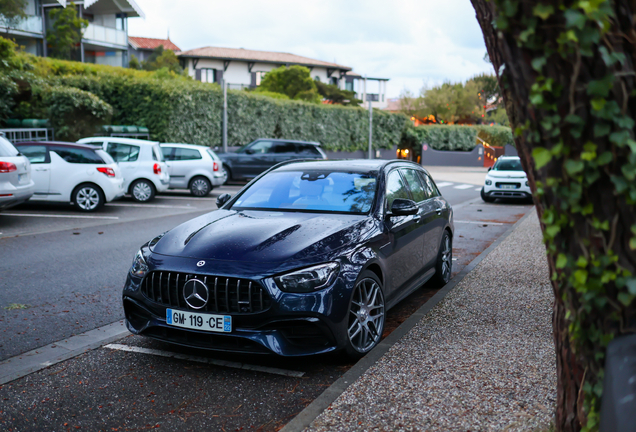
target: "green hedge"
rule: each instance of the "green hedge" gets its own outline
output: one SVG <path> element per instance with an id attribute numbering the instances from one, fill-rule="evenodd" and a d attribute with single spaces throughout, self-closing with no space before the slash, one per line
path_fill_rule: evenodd
<path id="1" fill-rule="evenodd" d="M 92 93 L 110 104 L 114 108 L 113 120 L 114 124 L 132 124 L 145 126 L 150 129 L 152 139 L 167 142 L 187 142 L 220 147 L 222 138 L 222 92 L 219 86 L 192 81 L 147 79 L 138 77 L 74 75 L 54 78 L 58 85 L 75 87 Z M 344 150 L 351 151 L 366 148 L 368 140 L 368 111 L 362 108 L 311 104 L 305 102 L 271 98 L 254 92 L 228 91 L 228 142 L 230 146 L 244 145 L 257 138 L 266 137 L 320 141 L 327 150 Z M 376 110 L 374 114 L 374 145 L 379 148 L 390 148 L 399 144 L 408 121 L 407 116 L 387 113 Z"/>
<path id="2" fill-rule="evenodd" d="M 475 145 L 480 143 L 477 139 L 478 136 L 489 144 L 495 146 L 502 146 L 506 144 L 513 144 L 511 129 L 506 127 L 498 126 L 472 125 L 424 125 L 426 126 L 410 127 L 405 130 L 403 139 L 403 143 L 419 147 L 422 143 L 426 143 L 432 148 L 437 150 L 470 151 L 475 147 Z"/>

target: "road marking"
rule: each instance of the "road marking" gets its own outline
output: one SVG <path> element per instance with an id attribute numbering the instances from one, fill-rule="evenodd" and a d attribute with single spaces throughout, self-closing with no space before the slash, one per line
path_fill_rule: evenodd
<path id="1" fill-rule="evenodd" d="M 106 206 L 119 207 L 138 207 L 161 208 L 173 208 L 190 209 L 194 207 L 192 206 L 175 206 L 171 205 L 149 204 L 143 204 L 123 203 L 110 203 L 104 205 Z"/>
<path id="2" fill-rule="evenodd" d="M 482 188 L 476 188 L 475 191 L 481 191 Z"/>
<path id="3" fill-rule="evenodd" d="M 504 225 L 504 223 L 491 222 L 483 221 L 457 221 L 457 220 L 453 222 L 455 223 L 474 224 L 493 225 Z"/>
<path id="4" fill-rule="evenodd" d="M 1 212 L 0 216 L 5 216 L 28 217 L 32 217 L 65 218 L 69 218 L 92 219 L 105 219 L 118 220 L 120 217 L 108 216 L 99 216 L 77 215 L 63 215 L 41 214 L 31 214 L 11 213 L 7 213 Z"/>
<path id="5" fill-rule="evenodd" d="M 446 187 L 454 184 L 450 182 L 439 182 L 441 183 L 436 183 L 437 187 L 440 188 Z"/>
<path id="6" fill-rule="evenodd" d="M 190 197 L 172 196 L 160 195 L 155 197 L 158 199 L 179 199 L 183 200 L 202 201 L 215 201 L 216 199 L 217 198 L 212 198 L 194 197 Z"/>
<path id="7" fill-rule="evenodd" d="M 460 185 L 453 187 L 456 189 L 466 189 L 474 187 L 474 185 L 466 184 L 462 184 L 464 185 Z"/>
<path id="8" fill-rule="evenodd" d="M 232 368 L 255 371 L 279 375 L 299 378 L 304 376 L 304 372 L 276 368 L 221 360 L 198 356 L 194 356 L 166 351 L 119 344 L 107 344 L 104 348 L 123 351 L 146 354 L 183 360 L 188 360 L 197 362 Z"/>

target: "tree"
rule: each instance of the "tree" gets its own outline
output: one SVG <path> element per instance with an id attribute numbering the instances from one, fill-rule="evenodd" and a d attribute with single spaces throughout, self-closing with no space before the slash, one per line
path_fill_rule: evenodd
<path id="1" fill-rule="evenodd" d="M 426 88 L 422 88 L 419 96 L 415 96 L 411 91 L 405 88 L 401 93 L 399 97 L 399 111 L 410 117 L 416 117 L 421 118 L 426 116 L 425 112 L 426 108 L 423 99 L 422 94 L 426 93 Z"/>
<path id="2" fill-rule="evenodd" d="M 55 8 L 50 11 L 51 29 L 47 31 L 46 39 L 51 48 L 50 56 L 56 58 L 70 60 L 73 52 L 82 39 L 82 32 L 89 24 L 88 20 L 79 17 L 74 2 L 72 2 L 64 8 Z"/>
<path id="3" fill-rule="evenodd" d="M 456 123 L 462 121 L 466 121 L 473 122 L 476 118 L 476 110 L 478 110 L 478 101 L 477 91 L 475 85 L 471 84 L 466 87 L 461 83 L 450 83 L 448 82 L 424 91 L 422 97 L 422 101 L 425 108 L 423 112 L 427 115 L 433 115 L 439 123 Z"/>
<path id="4" fill-rule="evenodd" d="M 135 55 L 133 54 L 130 59 L 128 63 L 128 68 L 139 70 L 142 67 L 141 64 Z"/>
<path id="5" fill-rule="evenodd" d="M 358 106 L 363 101 L 355 97 L 355 92 L 338 88 L 336 85 L 323 83 L 317 80 L 315 80 L 317 91 L 324 99 L 330 101 L 334 104 L 343 105 L 351 105 Z"/>
<path id="6" fill-rule="evenodd" d="M 0 15 L 2 15 L 0 22 L 4 22 L 7 27 L 13 27 L 17 25 L 17 23 L 26 17 L 25 9 L 27 4 L 27 0 L 0 0 Z"/>
<path id="7" fill-rule="evenodd" d="M 285 94 L 291 99 L 303 100 L 319 104 L 322 99 L 317 90 L 315 81 L 311 78 L 309 69 L 298 65 L 294 65 L 289 67 L 283 66 L 272 70 L 265 75 L 256 91 L 264 91 Z"/>
<path id="8" fill-rule="evenodd" d="M 179 60 L 174 51 L 164 49 L 163 45 L 156 47 L 150 55 L 147 60 L 143 61 L 141 66 L 144 70 L 151 71 L 159 70 L 165 68 L 169 71 L 179 74 L 183 73 L 183 70 L 179 63 Z"/>
<path id="9" fill-rule="evenodd" d="M 629 0 L 566 1 L 515 0 L 471 0 L 484 35 L 489 57 L 495 69 L 508 115 L 515 132 L 515 141 L 535 197 L 544 237 L 555 296 L 553 322 L 558 381 L 557 390 L 556 427 L 558 431 L 598 430 L 605 350 L 614 337 L 636 333 L 636 139 L 636 85 L 634 65 L 636 46 L 633 41 L 635 5 Z"/>

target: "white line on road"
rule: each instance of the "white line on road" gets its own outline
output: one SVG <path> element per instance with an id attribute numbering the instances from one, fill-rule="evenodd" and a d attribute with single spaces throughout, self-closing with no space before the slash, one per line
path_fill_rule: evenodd
<path id="1" fill-rule="evenodd" d="M 63 218 L 69 218 L 92 219 L 105 219 L 118 220 L 120 217 L 108 216 L 100 216 L 78 215 L 63 215 L 41 214 L 31 214 L 11 213 L 7 213 L 1 212 L 0 216 L 5 216 L 28 217 Z"/>
<path id="2" fill-rule="evenodd" d="M 194 207 L 192 206 L 176 206 L 170 205 L 148 204 L 143 204 L 123 203 L 110 203 L 104 205 L 106 206 L 119 207 L 138 207 L 161 208 L 172 208 L 191 209 Z"/>
<path id="3" fill-rule="evenodd" d="M 210 201 L 216 201 L 216 198 L 206 198 L 194 197 L 190 197 L 172 196 L 160 195 L 155 198 L 160 199 L 177 199 L 186 200 L 205 201 L 203 200 Z"/>
<path id="4" fill-rule="evenodd" d="M 232 368 L 255 371 L 273 374 L 300 378 L 304 376 L 304 372 L 276 368 L 242 363 L 221 360 L 197 356 L 193 356 L 166 351 L 119 344 L 107 344 L 104 348 L 152 355 L 183 360 L 188 360 L 203 363 Z"/>
<path id="5" fill-rule="evenodd" d="M 460 185 L 453 187 L 456 189 L 466 189 L 474 187 L 474 185 L 466 184 L 462 184 L 464 185 Z"/>
<path id="6" fill-rule="evenodd" d="M 457 221 L 457 220 L 453 222 L 455 223 L 472 224 L 492 225 L 504 225 L 504 223 L 491 222 L 483 221 Z"/>
<path id="7" fill-rule="evenodd" d="M 476 188 L 475 191 L 481 191 L 481 188 Z"/>
<path id="8" fill-rule="evenodd" d="M 440 188 L 446 187 L 454 184 L 450 182 L 439 182 L 441 183 L 436 183 L 437 187 Z"/>

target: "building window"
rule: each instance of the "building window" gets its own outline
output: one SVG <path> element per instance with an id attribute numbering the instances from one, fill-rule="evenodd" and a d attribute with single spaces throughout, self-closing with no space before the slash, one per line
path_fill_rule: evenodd
<path id="1" fill-rule="evenodd" d="M 331 84 L 337 86 L 338 86 L 338 78 L 336 77 L 331 77 Z"/>
<path id="2" fill-rule="evenodd" d="M 200 73 L 200 81 L 206 83 L 212 83 L 216 82 L 216 76 L 215 69 L 209 68 L 201 68 L 203 69 L 199 69 Z"/>
<path id="3" fill-rule="evenodd" d="M 350 91 L 354 91 L 354 85 L 353 81 L 350 81 L 345 83 L 345 90 Z"/>
<path id="4" fill-rule="evenodd" d="M 315 81 L 319 82 L 321 81 L 320 77 L 316 75 L 314 78 Z"/>
<path id="5" fill-rule="evenodd" d="M 267 73 L 267 71 L 257 71 L 255 72 L 256 82 L 256 86 L 260 86 L 261 83 L 263 78 Z"/>

